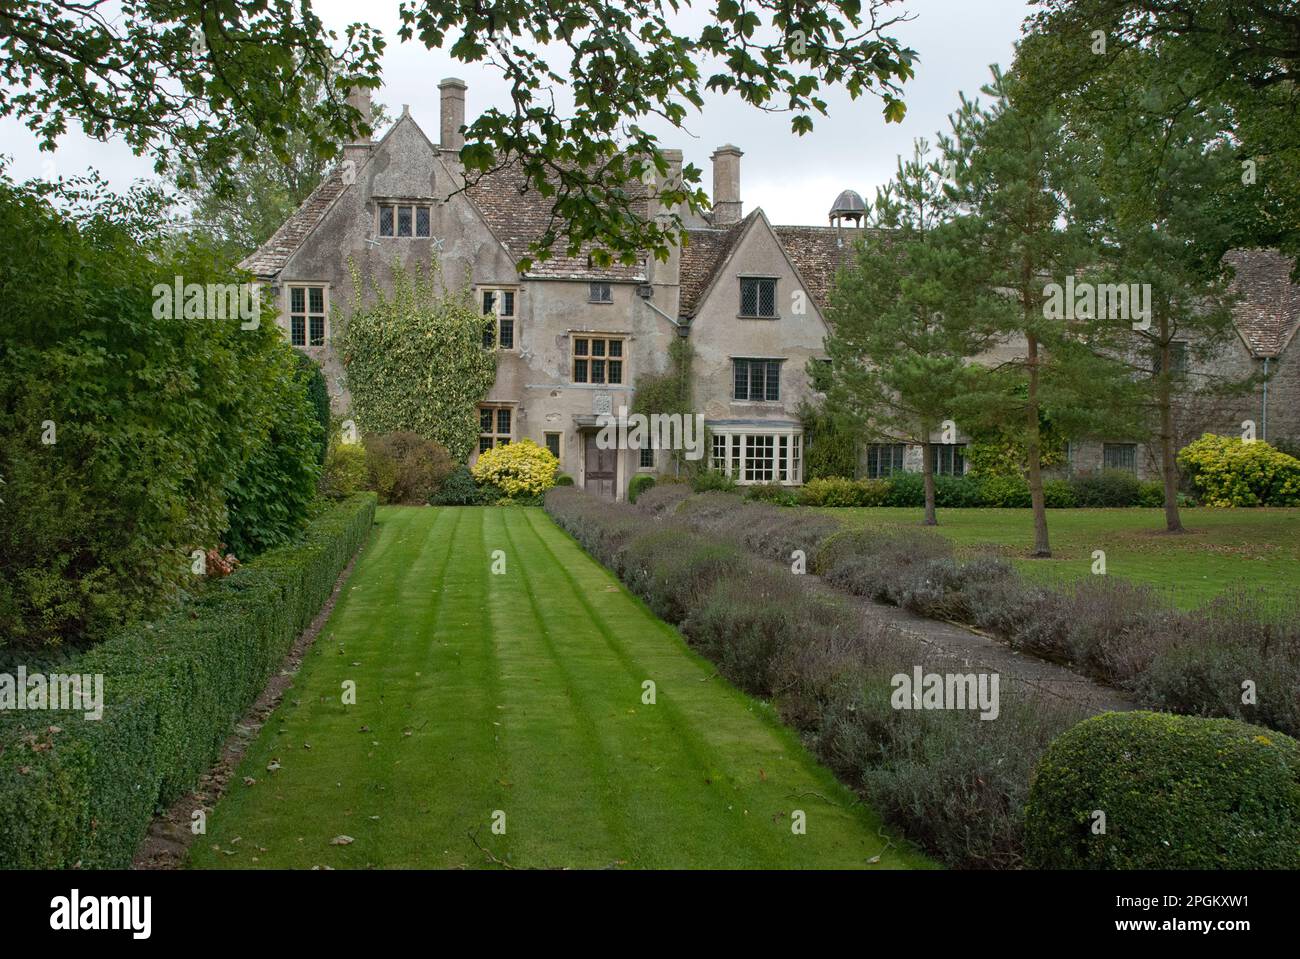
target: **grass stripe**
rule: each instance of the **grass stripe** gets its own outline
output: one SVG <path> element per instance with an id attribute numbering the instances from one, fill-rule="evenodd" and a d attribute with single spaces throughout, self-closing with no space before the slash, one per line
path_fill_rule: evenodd
<path id="1" fill-rule="evenodd" d="M 494 859 L 516 867 L 852 867 L 928 865 L 899 842 L 887 849 L 876 817 L 812 759 L 770 709 L 733 689 L 538 509 L 382 508 L 375 533 L 291 691 L 250 749 L 233 786 L 209 820 L 211 833 L 191 850 L 194 867 L 492 867 Z M 808 835 L 792 835 L 789 816 L 795 807 L 808 813 Z M 341 681 L 357 681 L 358 704 L 346 707 L 338 700 Z M 657 682 L 657 703 L 641 703 L 642 680 Z M 490 832 L 492 812 L 506 812 L 505 835 Z M 496 549 L 505 558 L 505 573 L 491 572 Z M 340 833 L 355 837 L 349 846 L 329 844 Z M 253 788 L 237 784 L 246 774 L 259 780 Z M 272 758 L 281 760 L 279 772 L 265 771 Z"/>

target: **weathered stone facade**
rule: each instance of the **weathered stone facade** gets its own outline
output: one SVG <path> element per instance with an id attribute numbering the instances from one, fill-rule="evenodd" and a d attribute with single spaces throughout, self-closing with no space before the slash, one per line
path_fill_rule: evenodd
<path id="1" fill-rule="evenodd" d="M 380 141 L 348 144 L 342 160 L 294 216 L 243 265 L 269 285 L 281 309 L 280 324 L 293 344 L 318 360 L 326 371 L 335 412 L 346 415 L 350 407 L 345 373 L 335 346 L 357 295 L 351 269 L 384 282 L 394 260 L 409 268 L 438 259 L 446 283 L 471 283 L 477 302 L 509 307 L 512 341 L 500 348 L 497 379 L 483 404 L 494 412 L 482 445 L 525 438 L 554 448 L 576 482 L 622 498 L 633 474 L 670 468 L 662 452 L 651 462 L 636 450 L 596 451 L 597 416 L 631 406 L 638 376 L 665 371 L 673 339 L 686 335 L 693 346 L 692 392 L 713 438 L 712 461 L 744 482 L 803 482 L 801 402 L 816 395 L 807 375 L 809 361 L 824 358 L 825 306 L 836 268 L 852 248 L 856 226 L 772 226 L 760 209 L 743 214 L 740 149 L 726 144 L 714 153 L 714 211 L 707 220 L 682 211 L 688 241 L 664 263 L 647 257 L 637 266 L 595 267 L 585 253 L 554 256 L 521 272 L 516 264 L 549 223 L 549 201 L 522 187 L 518 172 L 507 167 L 467 185 L 458 163 L 467 86 L 451 78 L 441 83 L 440 144 L 432 143 L 406 108 Z M 1243 419 L 1257 419 L 1261 436 L 1300 438 L 1300 349 L 1293 334 L 1300 321 L 1300 294 L 1284 277 L 1289 263 L 1263 250 L 1238 254 L 1245 297 L 1239 324 L 1242 337 L 1215 362 L 1248 372 L 1269 362 L 1268 410 L 1261 390 L 1214 411 L 1185 411 L 1181 427 L 1187 440 L 1207 429 L 1229 432 Z M 1103 461 L 1103 443 L 1072 444 L 1073 469 L 1094 469 Z M 1159 461 L 1143 450 L 1135 455 L 1135 469 L 1146 476 Z M 682 154 L 668 150 L 671 177 L 680 172 Z M 905 450 L 904 468 L 919 468 L 919 451 Z M 1015 355 L 1017 344 L 1004 344 L 998 354 Z M 368 116 L 369 100 L 355 104 Z"/>

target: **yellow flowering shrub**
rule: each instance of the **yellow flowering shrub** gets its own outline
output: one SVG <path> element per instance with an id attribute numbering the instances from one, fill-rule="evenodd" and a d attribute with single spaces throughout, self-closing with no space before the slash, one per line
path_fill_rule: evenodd
<path id="1" fill-rule="evenodd" d="M 494 485 L 510 497 L 541 494 L 554 485 L 560 462 L 549 450 L 528 439 L 523 440 L 496 447 L 481 454 L 471 471 L 476 482 Z"/>
<path id="2" fill-rule="evenodd" d="M 1178 463 L 1188 474 L 1203 503 L 1212 507 L 1256 506 L 1300 506 L 1300 460 L 1281 452 L 1266 442 L 1258 441 L 1248 443 L 1236 438 L 1206 434 L 1178 452 Z"/>

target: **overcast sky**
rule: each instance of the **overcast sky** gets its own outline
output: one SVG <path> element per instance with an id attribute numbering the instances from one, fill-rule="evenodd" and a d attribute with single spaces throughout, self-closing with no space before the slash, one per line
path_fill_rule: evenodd
<path id="1" fill-rule="evenodd" d="M 903 87 L 908 113 L 902 124 L 885 124 L 878 100 L 870 96 L 854 102 L 838 89 L 821 95 L 830 103 L 829 116 L 817 119 L 815 131 L 800 138 L 790 133 L 789 115 L 760 113 L 732 97 L 709 97 L 704 110 L 688 118 L 686 132 L 648 123 L 667 145 L 682 148 L 687 162 L 702 168 L 704 189 L 711 191 L 710 153 L 727 141 L 742 148 L 741 190 L 746 212 L 760 205 L 774 223 L 822 224 L 837 193 L 846 188 L 856 189 L 868 199 L 892 174 L 897 154 L 911 152 L 913 139 L 947 129 L 947 116 L 956 106 L 960 89 L 973 95 L 988 78 L 990 63 L 1008 64 L 1022 20 L 1031 10 L 1026 0 L 902 0 L 898 7 L 915 15 L 914 21 L 894 27 L 894 35 L 920 55 L 915 78 Z M 383 60 L 384 89 L 377 95 L 396 117 L 405 103 L 433 141 L 438 137 L 438 80 L 457 75 L 467 82 L 467 116 L 471 118 L 489 105 L 507 106 L 506 85 L 490 67 L 461 64 L 440 51 L 397 41 L 397 0 L 385 0 L 367 5 L 383 9 L 374 14 L 352 0 L 318 0 L 314 8 L 336 30 L 355 19 L 368 18 L 390 41 Z M 153 175 L 150 160 L 133 156 L 121 142 L 100 143 L 70 131 L 53 155 L 39 153 L 33 136 L 14 118 L 0 119 L 0 152 L 13 157 L 10 175 L 18 181 L 36 176 L 75 175 L 95 167 L 119 189 Z M 704 3 L 682 17 L 688 26 L 703 21 L 711 4 Z"/>

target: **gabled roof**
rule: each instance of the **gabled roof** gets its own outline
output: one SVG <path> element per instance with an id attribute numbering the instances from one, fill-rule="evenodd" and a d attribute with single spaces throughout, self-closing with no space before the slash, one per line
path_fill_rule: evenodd
<path id="1" fill-rule="evenodd" d="M 1236 270 L 1233 286 L 1242 296 L 1233 309 L 1236 326 L 1244 342 L 1256 357 L 1277 357 L 1285 349 L 1300 325 L 1300 287 L 1289 279 L 1294 261 L 1274 249 L 1239 250 L 1227 252 L 1224 259 Z"/>
<path id="2" fill-rule="evenodd" d="M 527 185 L 525 174 L 517 164 L 512 164 L 485 174 L 467 188 L 466 193 L 485 218 L 489 227 L 515 261 L 528 254 L 532 243 L 541 239 L 549 227 L 560 225 L 552 217 L 553 198 L 546 197 Z M 606 267 L 595 266 L 589 259 L 598 244 L 585 243 L 575 255 L 568 255 L 562 238 L 552 247 L 549 259 L 534 259 L 525 277 L 552 279 L 588 279 L 645 282 L 646 272 L 643 262 L 627 266 L 616 262 Z M 633 191 L 634 209 L 643 216 L 647 214 L 646 190 L 638 182 Z"/>
<path id="3" fill-rule="evenodd" d="M 509 255 L 516 261 L 529 252 L 530 244 L 542 238 L 551 222 L 552 199 L 526 186 L 525 176 L 518 165 L 512 164 L 483 175 L 464 191 Z M 348 187 L 343 181 L 341 164 L 332 169 L 302 205 L 261 247 L 239 264 L 257 276 L 271 276 L 279 272 Z M 566 255 L 562 242 L 553 247 L 550 259 L 534 261 L 527 277 L 559 279 L 588 279 L 644 282 L 647 274 L 643 263 L 625 265 L 616 263 L 604 268 L 588 264 L 596 243 L 584 244 L 575 256 Z M 409 112 L 404 112 L 371 150 L 371 157 L 404 121 L 413 125 L 434 151 L 455 162 L 454 156 L 433 144 Z M 631 186 L 636 211 L 647 215 L 647 191 L 639 182 Z"/>
<path id="4" fill-rule="evenodd" d="M 269 277 L 278 274 L 309 234 L 320 222 L 333 203 L 347 188 L 342 175 L 341 166 L 336 166 L 325 175 L 322 180 L 294 214 L 264 243 L 252 254 L 238 265 L 259 277 Z"/>
<path id="5" fill-rule="evenodd" d="M 726 261 L 758 213 L 756 209 L 743 219 L 727 227 L 691 229 L 687 230 L 687 239 L 680 252 L 680 296 L 679 315 L 692 318 L 721 267 Z"/>
<path id="6" fill-rule="evenodd" d="M 845 228 L 809 226 L 775 226 L 773 229 L 805 285 L 806 290 L 822 314 L 826 315 L 831 292 L 837 271 L 852 255 L 855 243 L 867 231 L 857 228 Z"/>
<path id="7" fill-rule="evenodd" d="M 805 289 L 820 312 L 825 315 L 836 272 L 840 266 L 852 253 L 854 242 L 864 232 L 860 229 L 807 226 L 772 226 L 772 230 Z M 728 228 L 700 229 L 687 230 L 689 243 L 681 252 L 681 314 L 686 317 L 693 316 L 735 247 L 752 222 L 763 215 L 761 209 L 755 209 L 747 217 Z"/>
<path id="8" fill-rule="evenodd" d="M 320 183 L 295 212 L 275 233 L 252 254 L 238 265 L 257 276 L 268 277 L 279 273 L 337 200 L 351 185 L 344 181 L 343 172 L 345 161 L 341 161 L 325 174 Z M 366 163 L 382 143 L 389 139 L 403 122 L 409 122 L 428 140 L 419 126 L 404 107 L 403 112 L 367 154 Z"/>

